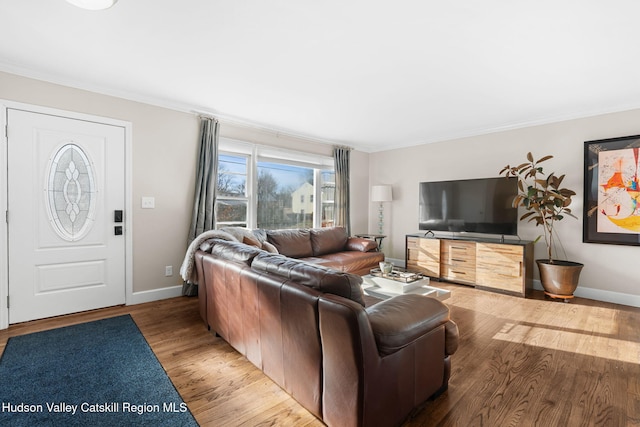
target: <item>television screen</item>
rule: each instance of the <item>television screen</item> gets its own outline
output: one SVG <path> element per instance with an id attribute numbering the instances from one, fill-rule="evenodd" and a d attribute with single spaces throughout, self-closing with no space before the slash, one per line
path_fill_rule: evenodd
<path id="1" fill-rule="evenodd" d="M 517 194 L 517 179 L 513 178 L 498 177 L 492 178 L 429 182 L 420 182 L 419 207 L 419 230 L 462 232 L 508 235 L 517 235 L 518 214 L 512 203 L 514 198 Z"/>

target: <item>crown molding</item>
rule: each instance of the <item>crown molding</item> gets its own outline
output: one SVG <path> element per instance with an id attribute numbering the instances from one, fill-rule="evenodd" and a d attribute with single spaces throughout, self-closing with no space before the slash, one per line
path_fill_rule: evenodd
<path id="1" fill-rule="evenodd" d="M 0 62 L 0 71 L 23 77 L 94 93 L 141 103 L 180 112 L 200 115 L 213 116 L 222 123 L 257 131 L 268 133 L 277 137 L 288 137 L 325 145 L 348 145 L 360 151 L 370 152 L 370 148 L 347 142 L 348 141 L 331 140 L 291 130 L 253 121 L 238 117 L 225 114 L 215 109 L 204 106 L 193 105 L 151 96 L 129 91 L 125 91 L 109 87 L 76 80 L 60 75 L 18 66 L 5 62 Z"/>
<path id="2" fill-rule="evenodd" d="M 621 113 L 640 109 L 640 103 L 630 103 L 608 108 L 586 110 L 562 115 L 543 117 L 530 120 L 510 123 L 484 128 L 479 128 L 457 132 L 446 133 L 420 140 L 405 143 L 395 144 L 390 148 L 369 148 L 370 153 L 386 151 L 394 149 L 407 148 L 423 145 L 437 143 L 459 140 L 467 138 L 534 127 L 554 124 L 574 120 L 586 119 L 609 114 Z"/>
<path id="3" fill-rule="evenodd" d="M 0 61 L 0 71 L 24 77 L 86 91 L 186 113 L 214 116 L 222 123 L 257 131 L 268 133 L 277 137 L 288 137 L 318 144 L 348 146 L 356 150 L 367 153 L 374 153 L 429 144 L 458 140 L 471 137 L 563 122 L 640 109 L 640 103 L 633 103 L 598 109 L 592 109 L 560 115 L 541 117 L 528 120 L 454 132 L 449 132 L 414 141 L 395 143 L 387 143 L 384 147 L 374 146 L 365 146 L 350 141 L 330 140 L 321 137 L 225 114 L 213 108 L 188 104 L 129 91 L 125 91 L 109 87 L 76 80 L 68 77 L 27 68 Z"/>

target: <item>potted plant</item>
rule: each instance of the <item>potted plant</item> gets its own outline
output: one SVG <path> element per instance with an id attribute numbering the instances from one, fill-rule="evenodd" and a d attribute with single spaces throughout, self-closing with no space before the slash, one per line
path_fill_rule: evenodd
<path id="1" fill-rule="evenodd" d="M 527 155 L 527 162 L 514 166 L 507 165 L 499 173 L 507 177 L 516 177 L 518 181 L 518 193 L 513 202 L 514 207 L 522 206 L 528 211 L 521 216 L 519 220 L 535 221 L 536 226 L 542 226 L 544 233 L 536 238 L 535 243 L 543 236 L 547 250 L 547 258 L 535 260 L 539 269 L 541 283 L 547 295 L 553 298 L 563 298 L 566 303 L 572 296 L 577 287 L 580 273 L 584 264 L 564 260 L 554 259 L 554 243 L 557 238 L 554 234 L 554 228 L 557 222 L 563 220 L 567 215 L 577 219 L 569 207 L 572 197 L 577 194 L 572 190 L 561 187 L 565 175 L 556 176 L 554 172 L 545 174 L 540 164 L 554 157 L 549 154 L 535 161 L 531 151 Z"/>

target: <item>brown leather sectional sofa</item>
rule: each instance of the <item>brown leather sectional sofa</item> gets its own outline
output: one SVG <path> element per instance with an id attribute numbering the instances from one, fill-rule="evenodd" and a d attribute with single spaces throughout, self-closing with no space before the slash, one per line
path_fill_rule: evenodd
<path id="1" fill-rule="evenodd" d="M 209 328 L 231 345 L 318 418 L 329 426 L 398 426 L 428 399 L 447 389 L 450 371 L 450 355 L 455 352 L 458 342 L 457 326 L 450 320 L 448 307 L 436 299 L 414 295 L 402 295 L 365 307 L 360 276 L 266 251 L 243 243 L 214 239 L 208 242 L 208 251 L 196 251 L 195 264 L 200 283 L 199 299 Z M 279 251 L 299 253 L 296 244 L 286 244 L 284 236 L 291 236 L 294 241 L 300 236 L 295 231 L 279 232 L 279 238 L 269 239 Z"/>

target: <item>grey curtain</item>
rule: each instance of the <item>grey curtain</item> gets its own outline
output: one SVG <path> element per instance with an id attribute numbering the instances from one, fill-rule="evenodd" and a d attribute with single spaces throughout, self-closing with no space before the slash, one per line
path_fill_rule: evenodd
<path id="1" fill-rule="evenodd" d="M 208 117 L 201 117 L 200 144 L 195 185 L 194 204 L 188 238 L 188 244 L 204 231 L 215 229 L 216 225 L 215 208 L 217 181 L 218 157 L 218 144 L 219 124 L 216 119 Z M 192 296 L 197 295 L 197 284 L 189 282 L 183 282 L 183 295 Z"/>
<path id="2" fill-rule="evenodd" d="M 335 171 L 335 180 L 336 184 L 335 195 L 335 226 L 346 227 L 347 235 L 351 236 L 350 213 L 350 153 L 351 149 L 347 147 L 335 147 L 333 152 Z"/>

